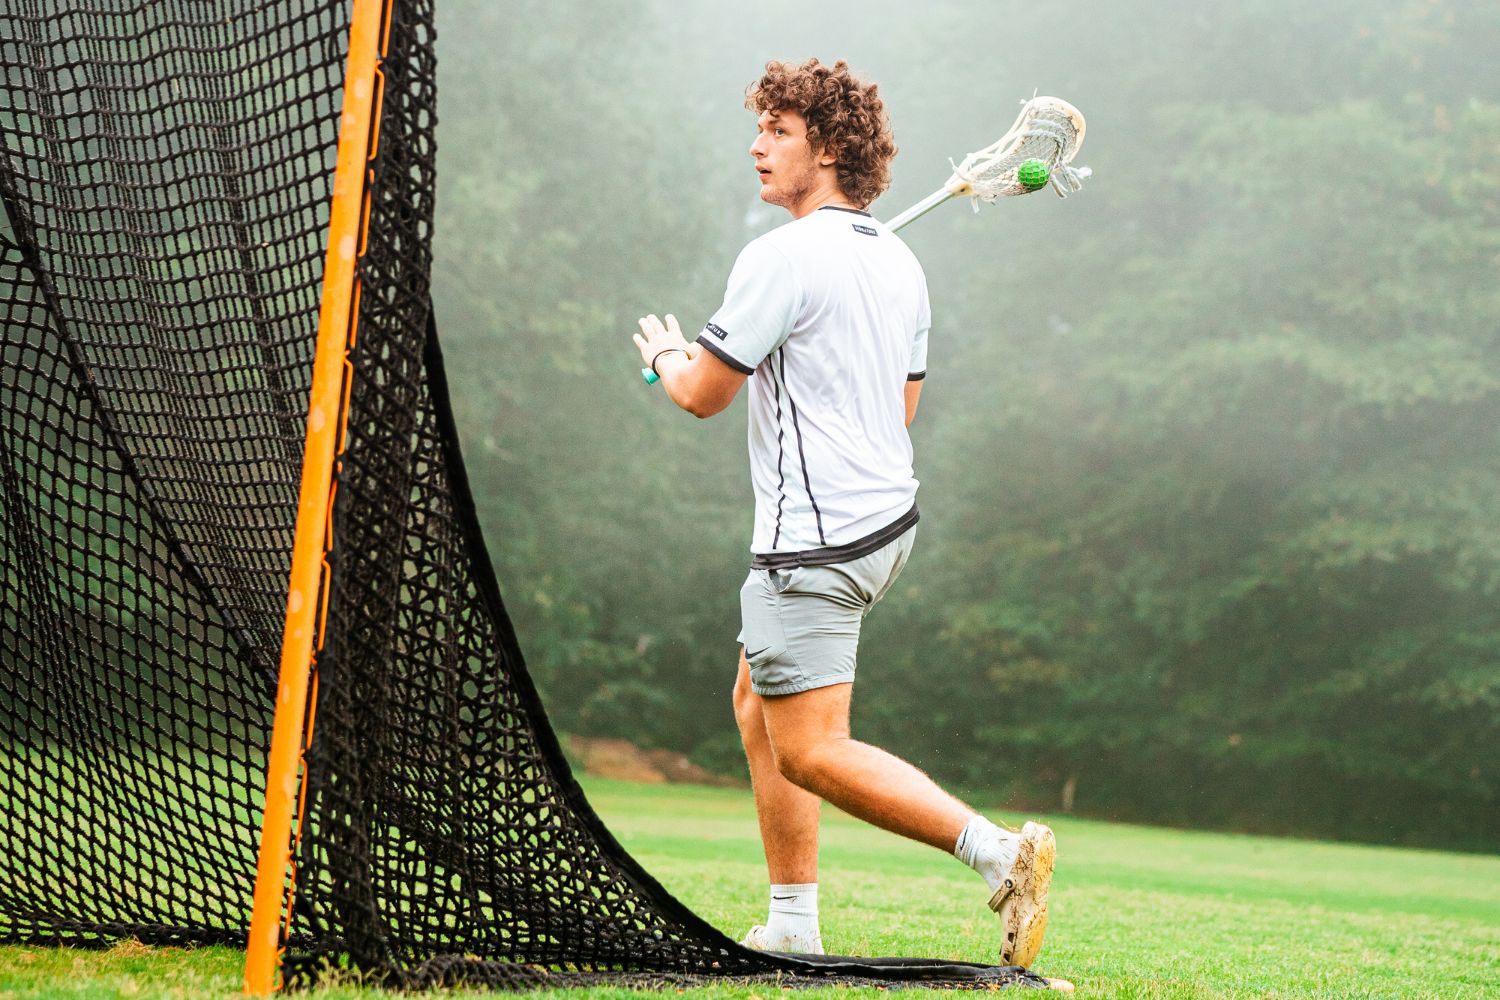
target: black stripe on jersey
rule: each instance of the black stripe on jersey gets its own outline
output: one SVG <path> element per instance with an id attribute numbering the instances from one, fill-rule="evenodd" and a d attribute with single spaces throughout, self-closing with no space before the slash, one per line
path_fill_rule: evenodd
<path id="1" fill-rule="evenodd" d="M 778 543 L 784 502 L 786 498 L 784 486 L 785 481 L 784 466 L 784 432 L 782 424 L 781 395 L 780 387 L 775 376 L 774 365 L 769 365 L 768 369 L 771 374 L 771 380 L 775 394 L 778 435 L 778 460 L 777 464 L 779 477 L 778 488 L 778 500 L 775 530 L 773 536 L 773 549 Z"/>
<path id="2" fill-rule="evenodd" d="M 871 212 L 840 206 L 830 205 L 820 206 L 819 210 L 830 210 L 846 212 L 867 217 L 872 217 Z"/>
<path id="3" fill-rule="evenodd" d="M 807 468 L 804 443 L 801 435 L 797 409 L 786 379 L 784 349 L 777 352 L 781 359 L 781 381 L 786 390 L 788 403 L 790 408 L 795 435 L 796 434 L 805 489 L 814 513 L 820 545 L 827 545 L 821 521 L 821 513 L 811 489 L 810 477 Z"/>
<path id="4" fill-rule="evenodd" d="M 927 372 L 928 371 L 924 370 L 916 373 L 909 373 L 907 377 L 907 381 L 920 381 L 926 378 Z"/>
<path id="5" fill-rule="evenodd" d="M 724 349 L 718 345 L 711 339 L 707 338 L 700 334 L 696 341 L 734 370 L 746 375 L 752 374 L 754 370 L 752 367 L 747 367 L 744 363 L 733 357 Z"/>

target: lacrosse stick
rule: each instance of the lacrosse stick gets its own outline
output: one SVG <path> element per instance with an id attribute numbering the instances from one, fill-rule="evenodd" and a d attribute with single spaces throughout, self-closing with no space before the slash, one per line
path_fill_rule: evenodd
<path id="1" fill-rule="evenodd" d="M 886 223 L 891 230 L 898 230 L 953 197 L 971 196 L 976 213 L 980 202 L 991 203 L 1001 197 L 1025 194 L 1046 186 L 1048 180 L 1061 198 L 1079 189 L 1092 172 L 1086 167 L 1073 168 L 1070 164 L 1083 142 L 1086 124 L 1081 113 L 1069 103 L 1053 97 L 1035 97 L 1025 103 L 1013 126 L 995 143 L 964 158 L 962 162 L 953 166 L 953 173 L 944 186 Z"/>

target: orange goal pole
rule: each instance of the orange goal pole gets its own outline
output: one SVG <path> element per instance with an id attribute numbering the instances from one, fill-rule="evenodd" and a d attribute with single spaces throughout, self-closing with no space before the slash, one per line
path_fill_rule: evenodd
<path id="1" fill-rule="evenodd" d="M 380 58 L 388 37 L 387 0 L 353 0 L 326 258 L 277 693 L 257 873 L 247 947 L 244 992 L 262 997 L 278 989 L 283 923 L 290 918 L 294 821 L 299 825 L 304 771 L 304 727 L 309 707 L 309 689 L 316 690 L 315 667 L 328 595 L 326 576 L 334 476 L 347 420 L 345 386 L 349 347 L 358 317 L 357 257 L 363 247 L 370 161 L 379 122 L 372 122 L 373 109 L 380 107 Z"/>

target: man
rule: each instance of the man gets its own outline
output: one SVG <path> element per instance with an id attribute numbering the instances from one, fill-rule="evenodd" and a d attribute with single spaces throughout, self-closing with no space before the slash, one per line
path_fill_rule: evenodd
<path id="1" fill-rule="evenodd" d="M 813 59 L 799 66 L 774 61 L 747 93 L 746 107 L 759 115 L 751 151 L 764 201 L 788 209 L 793 221 L 749 243 L 734 264 L 723 304 L 691 345 L 672 316 L 642 318 L 635 342 L 674 403 L 701 418 L 719 413 L 750 378 L 750 453 L 756 505 L 752 568 L 741 591 L 742 633 L 734 707 L 749 765 L 771 885 L 768 921 L 751 929 L 746 945 L 771 951 L 822 953 L 816 898 L 819 809 L 823 800 L 882 828 L 954 853 L 984 877 L 1002 922 L 1001 962 L 1029 966 L 1041 946 L 1056 843 L 1049 828 L 1028 822 L 1019 834 L 997 827 L 948 794 L 914 766 L 849 736 L 849 715 L 860 621 L 897 578 L 912 548 L 917 514 L 909 432 L 923 384 L 930 317 L 924 273 L 907 246 L 863 209 L 886 188 L 895 147 L 876 86 L 856 79 L 842 60 L 828 67 Z"/>

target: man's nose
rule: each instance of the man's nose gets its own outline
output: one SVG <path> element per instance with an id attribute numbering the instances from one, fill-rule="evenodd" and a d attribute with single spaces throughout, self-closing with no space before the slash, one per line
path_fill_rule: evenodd
<path id="1" fill-rule="evenodd" d="M 766 154 L 763 143 L 764 135 L 758 135 L 749 148 L 749 152 L 752 157 L 759 158 Z"/>

